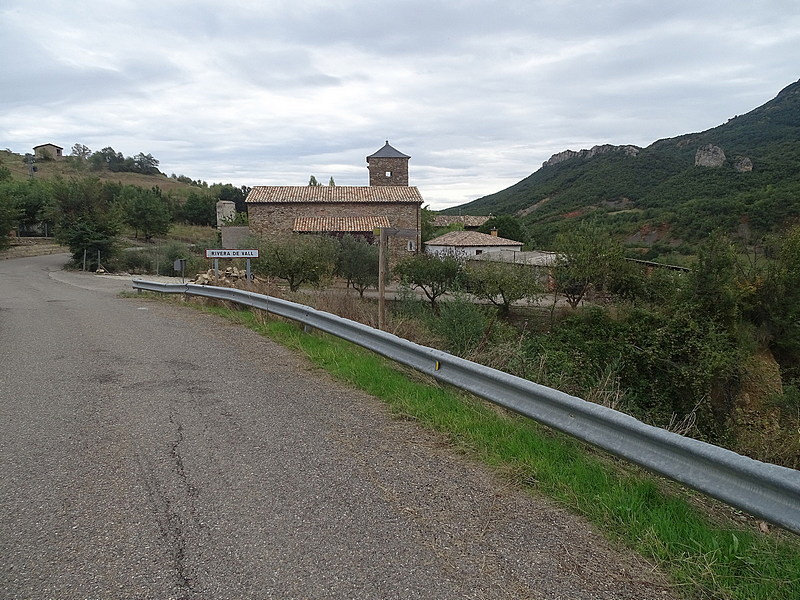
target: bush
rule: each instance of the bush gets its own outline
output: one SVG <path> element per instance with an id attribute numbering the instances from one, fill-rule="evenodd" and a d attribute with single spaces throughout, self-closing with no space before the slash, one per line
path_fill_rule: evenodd
<path id="1" fill-rule="evenodd" d="M 487 333 L 489 322 L 483 311 L 462 294 L 458 294 L 451 300 L 439 304 L 438 315 L 428 311 L 427 323 L 431 330 L 445 341 L 446 346 L 443 350 L 461 357 L 468 357 L 476 348 Z"/>
<path id="2" fill-rule="evenodd" d="M 150 249 L 131 248 L 123 251 L 119 253 L 114 261 L 107 266 L 113 271 L 122 271 L 134 274 L 151 274 L 153 267 L 153 258 Z"/>

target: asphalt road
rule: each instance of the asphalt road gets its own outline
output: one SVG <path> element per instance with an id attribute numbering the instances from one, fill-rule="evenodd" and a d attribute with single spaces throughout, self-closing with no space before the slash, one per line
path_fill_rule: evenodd
<path id="1" fill-rule="evenodd" d="M 125 282 L 60 270 L 64 255 L 0 261 L 0 599 L 74 599 L 403 598 L 569 598 L 645 599 L 673 597 L 662 579 L 649 565 L 606 541 L 581 520 L 513 485 L 451 449 L 443 438 L 409 422 L 391 417 L 380 402 L 331 380 L 294 354 L 257 335 L 190 308 L 116 295 Z"/>

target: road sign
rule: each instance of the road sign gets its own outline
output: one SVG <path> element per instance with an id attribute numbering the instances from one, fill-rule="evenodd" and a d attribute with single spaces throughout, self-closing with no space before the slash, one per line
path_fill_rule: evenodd
<path id="1" fill-rule="evenodd" d="M 416 239 L 419 234 L 419 231 L 414 229 L 388 228 L 377 228 L 373 230 L 373 235 L 380 235 L 382 230 L 386 236 L 389 236 Z"/>
<path id="2" fill-rule="evenodd" d="M 259 249 L 205 249 L 205 258 L 259 258 Z"/>

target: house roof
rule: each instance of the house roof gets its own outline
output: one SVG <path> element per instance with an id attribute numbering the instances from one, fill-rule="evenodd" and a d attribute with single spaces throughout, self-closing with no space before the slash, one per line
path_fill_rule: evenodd
<path id="1" fill-rule="evenodd" d="M 371 155 L 367 156 L 367 161 L 371 158 L 409 158 L 411 157 L 400 152 L 390 145 L 387 139 L 385 146 L 380 149 Z"/>
<path id="2" fill-rule="evenodd" d="M 411 186 L 256 186 L 251 189 L 246 199 L 246 203 L 412 203 L 421 204 L 423 200 L 418 188 Z"/>
<path id="3" fill-rule="evenodd" d="M 549 267 L 556 266 L 561 261 L 565 261 L 564 256 L 554 252 L 544 251 L 512 251 L 508 249 L 500 249 L 492 252 L 487 252 L 475 257 L 473 260 L 505 262 L 541 267 Z"/>
<path id="4" fill-rule="evenodd" d="M 456 224 L 461 224 L 467 227 L 479 227 L 488 221 L 492 217 L 486 216 L 458 215 L 434 215 L 433 220 L 433 227 L 444 227 Z"/>
<path id="5" fill-rule="evenodd" d="M 49 146 L 50 146 L 63 150 L 63 148 L 57 145 L 51 143 L 47 143 L 45 144 L 41 144 L 33 147 L 34 150 L 38 148 Z"/>
<path id="6" fill-rule="evenodd" d="M 453 231 L 428 241 L 425 245 L 432 246 L 454 246 L 458 247 L 475 246 L 522 246 L 523 242 L 516 241 L 487 234 L 480 233 L 476 231 Z"/>
<path id="7" fill-rule="evenodd" d="M 293 231 L 302 232 L 373 232 L 377 227 L 390 228 L 390 223 L 388 217 L 384 216 L 353 216 L 351 217 L 298 217 L 294 220 Z"/>

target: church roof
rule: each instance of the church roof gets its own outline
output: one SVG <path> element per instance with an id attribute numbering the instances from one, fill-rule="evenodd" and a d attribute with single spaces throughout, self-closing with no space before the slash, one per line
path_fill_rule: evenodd
<path id="1" fill-rule="evenodd" d="M 368 161 L 371 158 L 409 158 L 411 157 L 400 152 L 389 144 L 388 139 L 384 146 L 373 154 L 366 157 Z"/>
<path id="2" fill-rule="evenodd" d="M 293 231 L 298 232 L 352 232 L 356 233 L 371 232 L 378 228 L 389 228 L 391 224 L 387 216 L 360 216 L 324 217 L 304 216 L 295 218 L 293 226 Z"/>
<path id="3" fill-rule="evenodd" d="M 423 199 L 417 187 L 408 186 L 311 186 L 256 186 L 252 188 L 246 199 L 246 203 L 412 203 L 421 204 Z"/>

